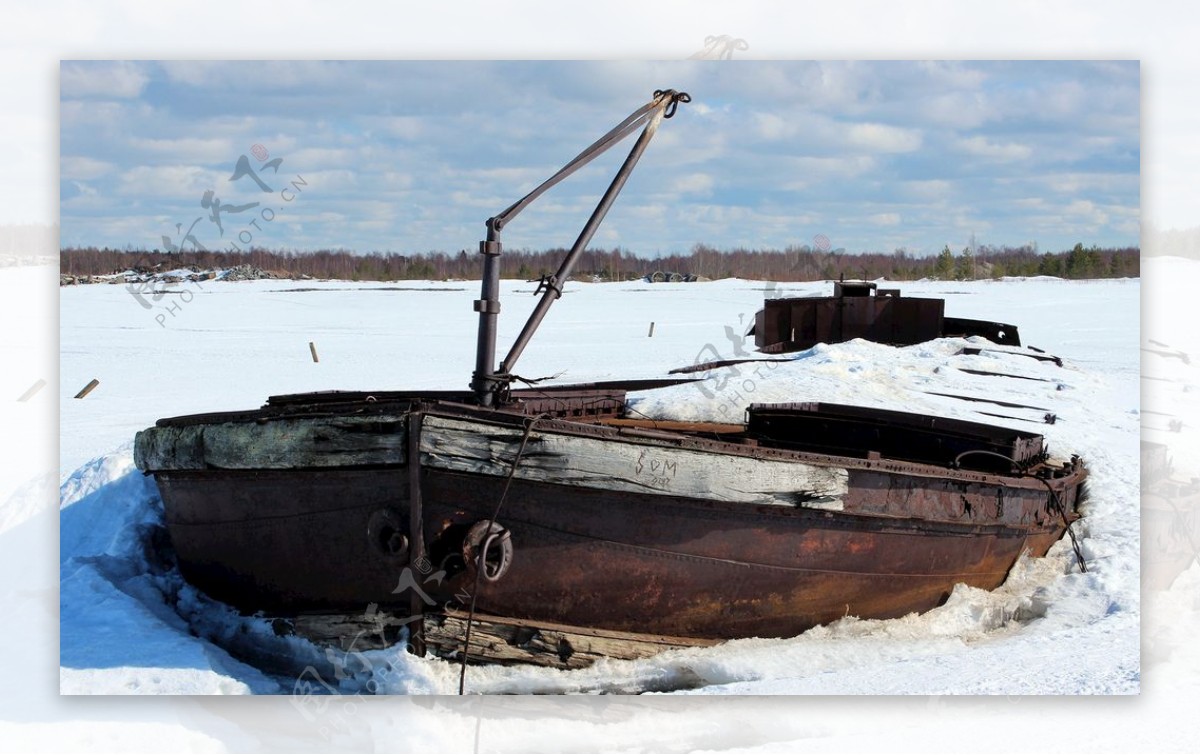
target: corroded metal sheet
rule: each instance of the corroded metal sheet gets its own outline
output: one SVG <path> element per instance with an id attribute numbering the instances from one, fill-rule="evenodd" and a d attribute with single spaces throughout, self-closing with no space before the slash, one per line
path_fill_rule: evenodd
<path id="1" fill-rule="evenodd" d="M 859 471 L 852 474 L 845 512 L 753 505 L 560 485 L 515 478 L 498 519 L 512 535 L 512 566 L 497 583 L 482 582 L 477 608 L 497 615 L 624 631 L 716 639 L 746 636 L 787 636 L 845 615 L 884 618 L 933 608 L 960 582 L 990 590 L 999 584 L 1025 547 L 1040 555 L 1062 534 L 1063 522 L 1050 514 L 1045 496 L 1032 491 L 1008 491 L 998 500 L 992 485 L 904 483 L 892 473 Z M 490 517 L 505 485 L 504 477 L 426 469 L 421 476 L 429 572 L 414 574 L 404 553 L 390 553 L 371 527 L 373 514 L 393 510 L 400 530 L 408 519 L 403 470 L 330 470 L 243 472 L 215 470 L 159 474 L 170 530 L 186 577 L 215 597 L 248 610 L 360 612 L 373 603 L 408 616 L 414 590 L 422 590 L 430 607 L 467 607 L 474 589 L 474 570 L 464 561 L 463 539 L 473 524 Z"/>
<path id="2" fill-rule="evenodd" d="M 774 352 L 804 350 L 818 343 L 836 343 L 858 338 L 893 344 L 913 344 L 941 337 L 944 302 L 938 299 L 854 296 L 766 300 L 760 318 L 756 317 L 755 342 L 760 349 Z"/>
<path id="3" fill-rule="evenodd" d="M 1051 522 L 1044 528 L 1014 526 L 923 522 L 802 509 L 735 510 L 681 499 L 650 508 L 635 495 L 583 490 L 564 507 L 561 490 L 535 483 L 515 483 L 501 517 L 513 534 L 514 555 L 511 571 L 498 583 L 482 583 L 477 609 L 518 618 L 545 618 L 548 611 L 565 623 L 619 630 L 717 639 L 750 636 L 788 636 L 847 615 L 886 618 L 929 609 L 943 601 L 958 581 L 989 590 L 999 585 L 1032 536 L 1044 530 L 1051 543 L 1062 527 Z M 459 506 L 430 515 L 448 530 L 487 514 L 493 502 L 486 483 L 478 488 L 459 476 L 435 474 L 428 479 L 431 491 L 456 491 Z M 449 576 L 447 587 L 465 597 L 473 590 L 472 570 Z"/>
<path id="4" fill-rule="evenodd" d="M 998 344 L 1020 346 L 1020 340 L 1016 326 L 1004 323 L 949 317 L 944 316 L 945 301 L 939 298 L 902 297 L 896 289 L 882 290 L 873 296 L 874 284 L 853 284 L 835 283 L 835 296 L 768 299 L 756 316 L 752 332 L 757 348 L 766 353 L 782 353 L 803 350 L 820 343 L 837 343 L 859 338 L 894 345 L 916 344 L 944 336 L 982 336 Z"/>
<path id="5" fill-rule="evenodd" d="M 1021 346 L 1018 328 L 1012 324 L 971 319 L 945 317 L 943 323 L 943 336 L 961 336 L 965 337 L 980 336 L 1000 345 Z"/>
<path id="6" fill-rule="evenodd" d="M 1037 460 L 1045 450 L 1042 436 L 1034 433 L 961 420 L 893 411 L 816 402 L 784 404 L 752 404 L 748 411 L 748 432 L 775 445 L 852 456 L 867 456 L 873 452 L 881 457 L 974 469 L 1008 471 L 1015 465 L 1026 465 Z"/>

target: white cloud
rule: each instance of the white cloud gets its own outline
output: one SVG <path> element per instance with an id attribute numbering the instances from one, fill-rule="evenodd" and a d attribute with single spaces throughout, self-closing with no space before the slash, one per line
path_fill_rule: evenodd
<path id="1" fill-rule="evenodd" d="M 779 166 L 788 171 L 787 174 L 795 184 L 784 183 L 783 189 L 794 185 L 799 188 L 805 188 L 815 179 L 825 180 L 832 179 L 843 180 L 859 176 L 874 169 L 878 163 L 872 156 L 855 156 L 851 157 L 801 157 L 788 160 L 786 166 Z"/>
<path id="2" fill-rule="evenodd" d="M 1118 192 L 1133 192 L 1135 199 L 1139 183 L 1139 177 L 1137 173 L 1120 174 L 1116 173 L 1062 173 L 1045 176 L 1046 185 L 1055 192 L 1070 194 L 1074 194 L 1085 191 Z"/>
<path id="3" fill-rule="evenodd" d="M 397 138 L 408 140 L 415 140 L 421 138 L 427 131 L 422 119 L 414 116 L 395 116 L 382 118 L 373 121 L 386 133 Z"/>
<path id="4" fill-rule="evenodd" d="M 906 180 L 902 185 L 902 190 L 899 195 L 903 199 L 911 198 L 929 200 L 945 198 L 949 193 L 952 185 L 949 181 L 941 179 Z"/>
<path id="5" fill-rule="evenodd" d="M 354 150 L 342 148 L 307 147 L 298 149 L 286 155 L 284 165 L 292 165 L 294 170 L 309 171 L 321 168 L 336 167 L 340 168 L 353 167 L 358 160 Z"/>
<path id="6" fill-rule="evenodd" d="M 971 129 L 980 127 L 991 119 L 1003 115 L 1003 111 L 997 108 L 995 104 L 989 102 L 983 93 L 975 91 L 951 91 L 934 96 L 923 105 L 922 114 L 928 122 L 959 129 Z"/>
<path id="7" fill-rule="evenodd" d="M 474 239 L 483 218 L 503 208 L 541 181 L 645 97 L 641 89 L 669 83 L 691 92 L 697 99 L 663 127 L 614 213 L 611 222 L 631 246 L 650 240 L 664 251 L 701 239 L 727 248 L 733 242 L 780 246 L 809 239 L 818 231 L 841 234 L 837 247 L 878 249 L 880 239 L 900 238 L 910 248 L 994 223 L 998 244 L 1010 240 L 1010 225 L 1025 239 L 1029 215 L 1058 214 L 1073 200 L 1090 200 L 1115 223 L 1123 217 L 1109 209 L 1138 203 L 1136 126 L 1096 121 L 1060 123 L 1022 105 L 1056 78 L 1077 76 L 1091 92 L 1099 84 L 1067 64 L 1036 67 L 1006 64 L 757 63 L 672 69 L 670 65 L 542 64 L 522 63 L 515 77 L 500 64 L 356 64 L 297 66 L 250 63 L 145 65 L 152 82 L 137 100 L 66 99 L 61 102 L 63 202 L 84 201 L 80 181 L 117 205 L 113 212 L 156 210 L 182 221 L 210 187 L 229 203 L 258 200 L 250 181 L 227 182 L 235 159 L 259 142 L 284 161 L 277 180 L 297 173 L 348 219 L 336 233 L 306 215 L 312 238 L 334 238 L 347 245 L 378 245 L 376 230 L 392 219 L 364 202 L 382 200 L 397 208 L 394 226 L 414 248 L 441 248 L 462 224 Z M 577 232 L 629 143 L 568 180 L 530 210 L 510 242 L 531 247 L 563 243 L 561 227 Z M 568 84 L 604 79 L 612 72 L 624 81 L 594 90 Z M 492 111 L 471 98 L 484 90 L 505 109 Z M 63 225 L 89 223 L 85 212 L 69 212 Z M 279 243 L 308 246 L 310 237 L 293 240 L 289 226 Z M 800 212 L 824 219 L 820 227 L 804 225 Z M 1038 171 L 1014 161 L 1046 157 Z M 1070 222 L 1081 223 L 1090 208 L 1077 206 Z M 428 217 L 416 223 L 417 202 L 430 208 Z M 1046 199 L 1046 206 L 1025 206 L 1020 199 Z M 746 213 L 714 209 L 727 201 Z M 670 73 L 645 84 L 647 71 Z M 1136 113 L 1121 96 L 1119 111 Z M 827 219 L 843 218 L 842 232 Z"/>
<path id="8" fill-rule="evenodd" d="M 76 179 L 82 181 L 92 180 L 103 176 L 113 171 L 115 166 L 109 162 L 85 156 L 62 156 L 60 160 L 60 177 L 67 179 Z"/>
<path id="9" fill-rule="evenodd" d="M 767 140 L 776 140 L 788 138 L 794 136 L 797 130 L 794 122 L 772 113 L 756 113 L 754 117 L 754 127 L 758 136 Z"/>
<path id="10" fill-rule="evenodd" d="M 1075 200 L 1066 206 L 1063 211 L 1066 216 L 1099 226 L 1107 224 L 1110 216 L 1093 202 L 1088 200 Z"/>
<path id="11" fill-rule="evenodd" d="M 379 200 L 360 200 L 354 204 L 356 210 L 362 215 L 373 221 L 391 221 L 395 219 L 397 212 L 395 203 Z"/>
<path id="12" fill-rule="evenodd" d="M 960 210 L 953 217 L 953 225 L 957 228 L 965 232 L 974 233 L 987 231 L 992 229 L 993 224 L 977 215 L 972 215 L 964 210 Z"/>
<path id="13" fill-rule="evenodd" d="M 872 84 L 869 64 L 865 65 L 854 61 L 820 62 L 815 69 L 806 69 L 808 86 L 804 93 L 812 98 L 819 105 L 826 108 L 852 108 L 870 88 Z"/>
<path id="14" fill-rule="evenodd" d="M 245 91 L 268 87 L 276 89 L 309 89 L 345 86 L 344 71 L 345 65 L 338 62 L 315 60 L 215 61 L 186 60 L 182 61 L 162 61 L 158 64 L 171 82 L 197 87 L 216 87 Z"/>
<path id="15" fill-rule="evenodd" d="M 449 194 L 450 201 L 458 206 L 466 208 L 483 208 L 494 212 L 498 212 L 497 208 L 503 209 L 502 201 L 495 196 L 481 196 L 470 192 L 460 191 L 454 191 Z M 555 208 L 552 204 L 540 204 L 537 208 L 547 212 Z"/>
<path id="16" fill-rule="evenodd" d="M 263 137 L 260 141 L 269 151 L 271 156 L 287 156 L 295 149 L 298 141 L 294 135 L 277 132 L 268 137 Z"/>
<path id="17" fill-rule="evenodd" d="M 154 155 L 165 156 L 178 163 L 198 163 L 202 164 L 227 163 L 231 170 L 243 150 L 235 148 L 231 140 L 222 138 L 187 137 L 179 138 L 148 138 L 136 137 L 130 140 L 130 145 L 136 149 Z"/>
<path id="18" fill-rule="evenodd" d="M 749 208 L 744 207 L 707 204 L 690 204 L 679 209 L 679 216 L 690 225 L 694 224 L 713 223 L 719 225 L 737 225 L 750 219 L 753 211 Z"/>
<path id="19" fill-rule="evenodd" d="M 117 207 L 117 201 L 85 182 L 73 180 L 68 183 L 74 188 L 75 192 L 73 196 L 60 196 L 60 211 L 85 213 L 93 217 L 98 214 L 107 214 Z"/>
<path id="20" fill-rule="evenodd" d="M 544 167 L 502 167 L 464 170 L 452 173 L 449 177 L 455 180 L 462 179 L 477 182 L 480 186 L 497 187 L 513 187 L 513 191 L 520 191 L 519 187 L 525 187 L 525 190 L 530 190 L 551 176 L 557 167 L 546 166 Z"/>
<path id="21" fill-rule="evenodd" d="M 222 61 L 213 61 L 195 60 L 173 61 L 168 60 L 159 62 L 160 67 L 167 76 L 168 80 L 174 83 L 196 86 L 210 85 L 220 80 L 220 69 L 227 64 Z"/>
<path id="22" fill-rule="evenodd" d="M 306 210 L 303 214 L 303 221 L 312 224 L 330 223 L 335 224 L 345 223 L 349 220 L 353 220 L 357 217 L 351 217 L 339 212 L 325 211 L 313 213 Z M 286 215 L 280 214 L 273 223 L 281 221 L 294 224 L 298 224 L 300 222 L 300 213 L 294 213 Z"/>
<path id="23" fill-rule="evenodd" d="M 134 123 L 153 123 L 153 119 L 162 117 L 150 106 L 140 101 L 107 101 L 74 99 L 62 101 L 59 109 L 60 129 L 64 132 L 73 129 L 79 129 L 92 136 L 105 132 L 126 134 L 137 129 Z"/>
<path id="24" fill-rule="evenodd" d="M 846 132 L 847 141 L 853 146 L 866 149 L 873 152 L 894 153 L 910 152 L 919 148 L 923 142 L 920 131 L 875 123 L 860 123 L 852 126 Z"/>
<path id="25" fill-rule="evenodd" d="M 64 98 L 103 97 L 127 99 L 140 96 L 149 79 L 141 64 L 123 61 L 90 61 L 86 62 L 63 62 L 60 71 L 60 90 Z"/>
<path id="26" fill-rule="evenodd" d="M 982 136 L 976 136 L 958 140 L 958 146 L 960 150 L 975 156 L 1006 161 L 1015 161 L 1027 159 L 1032 153 L 1032 147 L 1014 142 L 1001 143 L 993 142 Z"/>
<path id="27" fill-rule="evenodd" d="M 311 187 L 313 192 L 323 192 L 328 195 L 338 192 L 344 192 L 358 187 L 357 173 L 350 170 L 322 170 L 318 171 L 300 171 L 304 179 Z M 273 180 L 268 173 L 264 178 L 266 184 L 277 187 L 285 182 L 281 180 Z M 284 176 L 284 169 L 281 168 L 280 176 Z M 310 191 L 306 186 L 305 191 Z"/>
<path id="28" fill-rule="evenodd" d="M 386 189 L 406 189 L 411 188 L 414 184 L 414 179 L 411 173 L 395 171 L 385 171 L 380 177 L 382 185 Z"/>
<path id="29" fill-rule="evenodd" d="M 1082 115 L 1086 116 L 1089 105 L 1102 93 L 1086 89 L 1079 81 L 1061 81 L 1047 86 L 1043 91 L 1038 92 L 1038 101 L 1042 112 L 1063 120 Z"/>
<path id="30" fill-rule="evenodd" d="M 152 203 L 164 199 L 194 199 L 196 208 L 200 208 L 199 202 L 205 191 L 218 189 L 225 184 L 228 174 L 191 165 L 176 165 L 148 166 L 142 165 L 126 170 L 120 175 L 117 187 L 119 195 L 144 197 L 147 202 Z"/>
<path id="31" fill-rule="evenodd" d="M 983 85 L 987 77 L 984 71 L 965 63 L 954 61 L 923 61 L 918 64 L 918 68 L 941 87 L 959 89 L 977 89 Z"/>
<path id="32" fill-rule="evenodd" d="M 703 130 L 693 128 L 685 122 L 681 128 L 659 130 L 649 151 L 652 160 L 658 155 L 669 156 L 670 164 L 675 166 L 692 165 L 696 164 L 710 166 L 742 145 L 740 136 L 732 138 L 723 128 L 710 128 Z M 738 143 L 731 147 L 731 141 Z"/>
<path id="33" fill-rule="evenodd" d="M 648 203 L 626 207 L 622 207 L 622 211 L 629 217 L 656 224 L 668 218 L 669 208 L 674 203 Z"/>
<path id="34" fill-rule="evenodd" d="M 673 181 L 672 186 L 673 191 L 685 194 L 708 195 L 711 191 L 715 182 L 711 175 L 704 173 L 691 173 L 677 178 Z"/>

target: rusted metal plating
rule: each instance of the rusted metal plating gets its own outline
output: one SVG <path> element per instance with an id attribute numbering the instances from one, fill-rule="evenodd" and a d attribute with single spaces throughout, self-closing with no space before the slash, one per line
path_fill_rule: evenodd
<path id="1" fill-rule="evenodd" d="M 1019 346 L 1021 342 L 1015 325 L 944 316 L 945 300 L 932 298 L 901 297 L 899 289 L 880 289 L 872 282 L 846 281 L 836 283 L 833 297 L 782 298 L 766 300 L 748 334 L 753 334 L 759 350 L 766 353 L 784 353 L 807 349 L 819 343 L 836 343 L 858 338 L 895 345 L 915 344 L 945 336 L 982 336 L 997 344 Z"/>

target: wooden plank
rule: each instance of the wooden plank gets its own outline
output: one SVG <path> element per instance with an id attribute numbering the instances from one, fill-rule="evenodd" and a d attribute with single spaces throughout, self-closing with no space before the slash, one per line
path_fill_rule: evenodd
<path id="1" fill-rule="evenodd" d="M 405 463 L 406 419 L 402 414 L 389 416 L 280 419 L 264 422 L 229 422 L 208 425 L 158 426 L 139 432 L 135 440 L 135 462 L 141 470 L 204 469 L 275 469 L 400 464 Z"/>
<path id="2" fill-rule="evenodd" d="M 518 478 L 561 485 L 757 504 L 797 506 L 815 503 L 821 508 L 839 508 L 847 489 L 848 474 L 845 468 L 695 451 L 674 446 L 670 440 L 643 438 L 616 440 L 534 430 L 515 474 Z M 420 463 L 424 466 L 462 472 L 506 477 L 522 441 L 523 429 L 466 419 L 426 416 L 422 435 Z"/>
<path id="3" fill-rule="evenodd" d="M 718 645 L 722 641 L 640 634 L 476 614 L 472 625 L 469 661 L 473 663 L 518 664 L 570 669 L 586 668 L 601 658 L 629 659 L 646 658 L 670 649 Z M 279 631 L 296 634 L 318 644 L 334 646 L 348 652 L 374 650 L 392 646 L 403 637 L 402 630 L 413 618 L 396 616 L 384 611 L 370 610 L 361 614 L 304 615 L 272 620 L 279 624 Z M 461 657 L 467 614 L 459 611 L 426 614 L 424 618 L 426 648 L 438 657 L 456 660 Z"/>
<path id="4" fill-rule="evenodd" d="M 271 619 L 273 623 L 278 623 L 281 633 L 288 630 L 315 643 L 334 646 L 346 652 L 374 650 L 390 647 L 402 636 L 402 631 L 411 618 L 394 616 L 385 611 L 372 610 L 373 606 L 369 606 L 367 610 L 359 614 L 303 614 L 295 617 Z"/>
<path id="5" fill-rule="evenodd" d="M 99 385 L 98 379 L 93 379 L 73 397 L 76 399 L 81 399 L 85 397 L 95 388 Z"/>
<path id="6" fill-rule="evenodd" d="M 717 645 L 720 641 L 659 636 L 571 626 L 545 622 L 538 622 L 477 614 L 472 624 L 469 661 L 506 665 L 521 664 L 567 669 L 586 668 L 602 657 L 628 660 L 649 657 L 670 649 Z M 460 659 L 465 635 L 466 613 L 449 611 L 444 614 L 426 616 L 426 645 L 438 656 L 450 659 Z"/>

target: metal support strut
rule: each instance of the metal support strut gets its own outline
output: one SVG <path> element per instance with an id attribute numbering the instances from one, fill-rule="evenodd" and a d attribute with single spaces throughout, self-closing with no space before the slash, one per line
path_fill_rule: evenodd
<path id="1" fill-rule="evenodd" d="M 515 364 L 553 303 L 562 293 L 562 285 L 569 277 L 576 261 L 597 230 L 656 131 L 662 120 L 673 116 L 678 104 L 691 102 L 688 94 L 674 90 L 656 90 L 651 101 L 636 111 L 578 155 L 552 176 L 520 200 L 487 221 L 487 238 L 480 243 L 480 252 L 484 257 L 481 298 L 473 306 L 480 316 L 475 369 L 471 385 L 480 406 L 495 406 L 510 383 Z M 502 250 L 500 231 L 521 211 L 545 192 L 639 128 L 642 132 L 555 274 L 544 282 L 544 293 L 498 370 L 494 367 L 497 320 L 500 309 L 499 294 L 500 255 Z"/>

